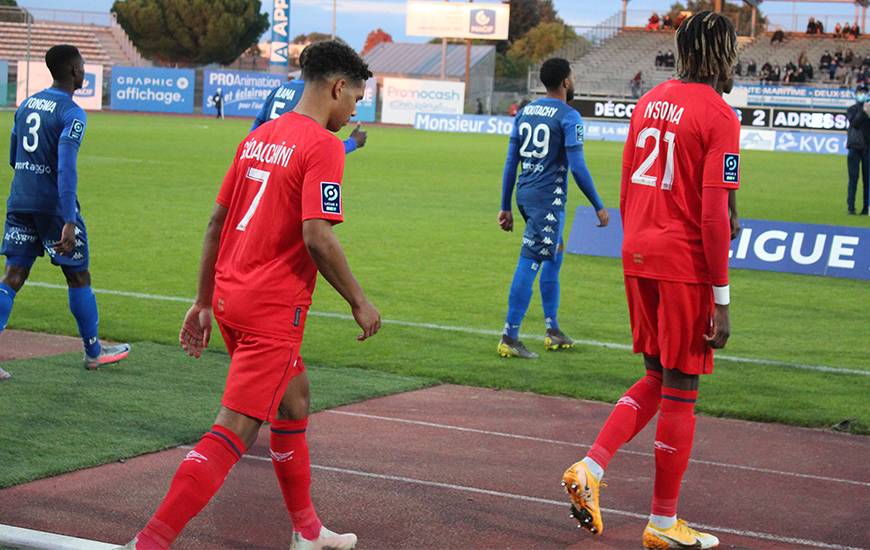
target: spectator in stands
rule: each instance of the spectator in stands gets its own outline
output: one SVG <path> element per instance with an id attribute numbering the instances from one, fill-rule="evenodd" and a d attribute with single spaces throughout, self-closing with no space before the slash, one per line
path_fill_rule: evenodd
<path id="1" fill-rule="evenodd" d="M 744 68 L 743 67 L 742 60 L 738 60 L 737 64 L 736 64 L 734 69 L 736 76 L 738 76 L 742 77 L 743 75 Z"/>
<path id="2" fill-rule="evenodd" d="M 842 27 L 840 23 L 835 24 L 834 32 L 834 36 L 835 38 L 839 38 L 841 36 L 842 32 Z"/>
<path id="3" fill-rule="evenodd" d="M 658 30 L 659 28 L 660 19 L 657 13 L 653 12 L 648 21 L 648 25 L 646 27 L 647 30 Z"/>
<path id="4" fill-rule="evenodd" d="M 801 67 L 807 64 L 808 62 L 806 51 L 802 51 L 799 55 L 797 64 L 800 68 Z"/>
<path id="5" fill-rule="evenodd" d="M 658 52 L 655 59 L 655 67 L 659 68 L 664 66 L 664 59 L 665 57 L 661 50 L 658 50 Z"/>
<path id="6" fill-rule="evenodd" d="M 765 62 L 761 68 L 760 79 L 762 83 L 769 82 L 770 78 L 773 68 L 769 62 Z"/>
<path id="7" fill-rule="evenodd" d="M 852 28 L 852 32 L 851 33 L 852 39 L 856 39 L 860 37 L 860 29 L 859 24 L 855 23 Z"/>
<path id="8" fill-rule="evenodd" d="M 751 59 L 748 64 L 747 67 L 747 76 L 752 77 L 756 76 L 757 74 L 757 65 L 754 59 Z"/>
<path id="9" fill-rule="evenodd" d="M 825 51 L 820 58 L 819 63 L 819 69 L 824 71 L 828 69 L 833 59 L 832 55 L 830 54 L 829 50 L 825 50 Z"/>
<path id="10" fill-rule="evenodd" d="M 771 80 L 774 82 L 780 82 L 782 77 L 783 71 L 779 64 L 773 66 L 771 74 Z"/>
<path id="11" fill-rule="evenodd" d="M 868 193 L 870 193 L 870 151 L 870 105 L 867 86 L 862 84 L 856 90 L 856 96 L 857 102 L 847 110 L 847 117 L 850 124 L 847 137 L 847 146 L 848 152 L 847 159 L 848 173 L 847 208 L 850 215 L 856 214 L 856 207 L 855 203 L 859 170 L 861 171 L 863 186 L 863 207 L 859 214 L 868 215 Z"/>
<path id="12" fill-rule="evenodd" d="M 815 34 L 817 33 L 817 29 L 816 22 L 814 18 L 815 17 L 810 17 L 807 26 L 806 30 L 806 34 L 810 35 Z"/>
<path id="13" fill-rule="evenodd" d="M 685 11 L 685 10 L 680 12 L 676 19 L 674 23 L 675 28 L 679 29 L 682 24 L 688 17 L 693 14 L 689 11 Z"/>
<path id="14" fill-rule="evenodd" d="M 515 101 L 513 101 L 510 105 L 508 109 L 508 115 L 512 117 L 516 116 L 519 110 L 519 104 Z"/>
<path id="15" fill-rule="evenodd" d="M 843 26 L 841 35 L 844 39 L 845 38 L 850 35 L 852 31 L 851 28 L 850 24 L 848 22 Z"/>
<path id="16" fill-rule="evenodd" d="M 787 72 L 794 72 L 797 68 L 797 64 L 796 66 L 793 62 L 789 61 L 789 63 L 788 61 L 783 69 Z"/>
<path id="17" fill-rule="evenodd" d="M 814 76 L 814 68 L 810 63 L 806 63 L 806 64 L 800 67 L 805 77 L 805 80 L 813 80 Z"/>
<path id="18" fill-rule="evenodd" d="M 770 43 L 772 44 L 777 43 L 781 43 L 783 42 L 785 37 L 784 33 L 781 29 L 777 29 L 772 35 Z"/>
<path id="19" fill-rule="evenodd" d="M 855 58 L 854 53 L 851 49 L 847 49 L 844 54 L 844 59 L 843 57 L 844 62 L 846 65 L 850 65 L 853 63 L 854 59 Z"/>
<path id="20" fill-rule="evenodd" d="M 816 23 L 816 34 L 823 35 L 824 33 L 824 28 L 823 24 L 821 20 L 817 20 Z"/>
<path id="21" fill-rule="evenodd" d="M 675 53 L 671 50 L 669 50 L 665 58 L 665 66 L 669 68 L 674 68 L 676 63 Z"/>
<path id="22" fill-rule="evenodd" d="M 840 65 L 844 64 L 844 54 L 842 50 L 838 50 L 835 54 L 834 56 L 834 60 L 836 61 L 838 65 Z"/>
<path id="23" fill-rule="evenodd" d="M 484 113 L 484 107 L 482 102 L 480 98 L 477 98 L 476 103 L 476 114 L 479 115 L 483 115 Z"/>
<path id="24" fill-rule="evenodd" d="M 665 14 L 662 19 L 662 25 L 661 25 L 663 29 L 673 29 L 674 27 L 674 23 L 672 19 L 669 14 Z"/>
<path id="25" fill-rule="evenodd" d="M 829 77 L 831 80 L 835 79 L 836 74 L 837 70 L 841 63 L 835 58 L 828 67 Z"/>
<path id="26" fill-rule="evenodd" d="M 639 71 L 629 83 L 630 88 L 632 95 L 632 97 L 636 99 L 641 97 L 643 84 L 642 73 L 643 72 Z"/>

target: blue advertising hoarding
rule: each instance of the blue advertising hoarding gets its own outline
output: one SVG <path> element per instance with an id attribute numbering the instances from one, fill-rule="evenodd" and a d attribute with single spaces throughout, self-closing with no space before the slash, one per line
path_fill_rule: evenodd
<path id="1" fill-rule="evenodd" d="M 264 104 L 266 98 L 273 89 L 283 83 L 286 79 L 286 75 L 254 72 L 245 72 L 222 70 L 208 70 L 204 72 L 202 114 L 211 115 L 217 114 L 213 98 L 219 88 L 222 92 L 224 103 L 224 115 L 229 116 L 236 116 L 255 117 Z"/>
<path id="2" fill-rule="evenodd" d="M 844 155 L 847 154 L 846 142 L 847 136 L 846 132 L 832 133 L 797 131 L 784 131 L 776 131 L 775 151 Z"/>
<path id="3" fill-rule="evenodd" d="M 6 105 L 8 102 L 8 62 L 0 59 L 0 105 Z"/>
<path id="4" fill-rule="evenodd" d="M 377 82 L 375 78 L 371 78 L 366 81 L 364 96 L 357 104 L 356 115 L 352 120 L 360 122 L 374 122 L 376 118 L 377 92 Z"/>
<path id="5" fill-rule="evenodd" d="M 866 228 L 835 226 L 759 220 L 741 219 L 741 233 L 731 244 L 729 267 L 736 268 L 854 279 L 870 280 L 870 229 Z M 577 208 L 566 249 L 570 253 L 619 258 L 621 254 L 623 234 L 619 209 L 608 209 L 611 219 L 607 228 L 597 228 L 598 219 L 593 207 L 583 206 Z"/>
<path id="6" fill-rule="evenodd" d="M 423 113 L 417 113 L 414 122 L 414 128 L 423 130 L 460 133 L 474 133 L 509 136 L 513 127 L 514 118 L 506 116 L 472 115 L 458 115 Z M 585 133 L 586 139 L 598 141 L 614 141 L 623 142 L 627 139 L 628 129 L 628 123 L 590 120 L 584 120 Z"/>
<path id="7" fill-rule="evenodd" d="M 111 76 L 111 109 L 116 110 L 151 112 L 192 113 L 194 106 L 194 93 L 195 73 L 193 69 L 148 68 L 136 67 L 113 66 Z"/>

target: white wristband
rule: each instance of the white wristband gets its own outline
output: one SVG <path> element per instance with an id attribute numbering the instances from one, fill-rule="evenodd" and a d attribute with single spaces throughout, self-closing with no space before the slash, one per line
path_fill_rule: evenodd
<path id="1" fill-rule="evenodd" d="M 714 303 L 717 305 L 729 305 L 730 301 L 730 285 L 726 285 L 724 286 L 713 286 Z"/>

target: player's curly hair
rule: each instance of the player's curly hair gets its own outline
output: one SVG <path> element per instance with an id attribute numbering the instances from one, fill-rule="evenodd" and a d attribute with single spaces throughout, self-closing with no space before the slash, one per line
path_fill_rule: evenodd
<path id="1" fill-rule="evenodd" d="M 558 89 L 562 83 L 571 73 L 571 65 L 566 59 L 558 58 L 550 58 L 543 63 L 540 70 L 539 77 L 547 90 L 552 91 Z"/>
<path id="2" fill-rule="evenodd" d="M 737 59 L 737 38 L 735 29 L 731 21 L 722 15 L 711 11 L 701 11 L 686 19 L 680 26 L 676 34 L 676 44 L 678 52 L 678 63 L 677 70 L 680 78 L 692 81 L 703 81 L 718 76 L 728 78 Z"/>
<path id="3" fill-rule="evenodd" d="M 308 81 L 324 80 L 334 75 L 342 75 L 350 80 L 359 81 L 364 81 L 373 76 L 364 60 L 352 48 L 342 41 L 336 40 L 328 40 L 311 44 L 304 49 L 300 56 L 300 61 L 303 80 Z"/>

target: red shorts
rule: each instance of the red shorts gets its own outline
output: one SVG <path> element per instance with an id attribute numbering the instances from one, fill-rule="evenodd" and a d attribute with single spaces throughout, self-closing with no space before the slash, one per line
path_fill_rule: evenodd
<path id="1" fill-rule="evenodd" d="M 306 371 L 299 353 L 302 340 L 302 325 L 294 330 L 294 336 L 298 329 L 298 338 L 284 340 L 242 332 L 218 321 L 218 325 L 225 341 L 231 359 L 229 371 L 221 404 L 231 410 L 264 421 L 273 422 L 290 380 Z"/>
<path id="2" fill-rule="evenodd" d="M 710 374 L 713 370 L 713 350 L 704 339 L 704 335 L 710 333 L 714 305 L 711 285 L 663 281 L 626 275 L 625 283 L 633 340 L 633 352 L 658 357 L 665 368 L 678 370 L 689 375 Z"/>

